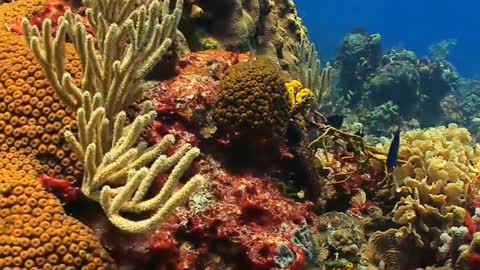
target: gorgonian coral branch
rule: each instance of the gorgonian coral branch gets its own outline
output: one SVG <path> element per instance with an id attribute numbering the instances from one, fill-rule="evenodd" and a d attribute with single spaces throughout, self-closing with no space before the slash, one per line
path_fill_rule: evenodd
<path id="1" fill-rule="evenodd" d="M 318 54 L 315 48 L 315 45 L 306 39 L 301 41 L 301 42 L 291 46 L 290 50 L 298 60 L 296 74 L 300 78 L 298 78 L 304 87 L 313 90 L 315 97 L 310 104 L 317 109 L 321 106 L 325 98 L 329 94 L 330 88 L 330 82 L 332 66 L 328 63 L 322 70 Z"/>
<path id="2" fill-rule="evenodd" d="M 89 35 L 80 18 L 69 11 L 59 19 L 59 28 L 55 37 L 52 36 L 50 19 L 43 22 L 42 35 L 37 27 L 31 27 L 25 19 L 23 23 L 24 31 L 28 43 L 42 67 L 52 87 L 63 102 L 77 111 L 78 132 L 76 136 L 70 131 L 65 132 L 66 139 L 73 149 L 84 161 L 84 178 L 81 189 L 85 196 L 100 203 L 111 222 L 118 227 L 129 232 L 136 233 L 144 232 L 151 229 L 182 203 L 203 183 L 204 179 L 201 175 L 195 175 L 180 191 L 174 192 L 178 182 L 193 161 L 200 153 L 199 149 L 186 144 L 170 157 L 161 154 L 176 141 L 172 135 L 165 136 L 160 143 L 149 147 L 144 143 L 138 143 L 142 132 L 154 119 L 156 115 L 151 102 L 145 102 L 143 110 L 130 125 L 126 127 L 126 114 L 123 110 L 131 104 L 144 91 L 143 80 L 147 73 L 167 52 L 176 33 L 183 5 L 183 0 L 177 1 L 175 9 L 170 12 L 170 1 L 151 1 L 136 8 L 134 0 L 86 0 L 88 20 L 96 36 Z M 65 72 L 64 59 L 64 49 L 67 36 L 71 40 L 79 56 L 83 69 L 83 78 L 80 86 L 75 85 L 70 74 Z M 172 171 L 161 192 L 153 198 L 146 200 L 145 195 L 158 174 L 167 172 L 170 168 Z M 121 216 L 121 212 L 140 213 L 153 211 L 157 212 L 144 220 L 131 220 Z M 152 164 L 150 168 L 143 167 Z"/>

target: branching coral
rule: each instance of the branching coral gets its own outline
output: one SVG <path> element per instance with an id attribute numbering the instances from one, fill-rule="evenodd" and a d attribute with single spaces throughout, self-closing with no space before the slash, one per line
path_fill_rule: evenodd
<path id="1" fill-rule="evenodd" d="M 99 270 L 116 269 L 113 261 L 95 238 L 93 230 L 71 217 L 66 216 L 59 200 L 47 192 L 35 175 L 35 168 L 39 165 L 37 161 L 19 151 L 14 153 L 8 153 L 0 152 L 0 159 L 8 159 L 8 165 L 0 167 L 0 269 L 24 269 L 28 270 L 43 269 Z"/>
<path id="2" fill-rule="evenodd" d="M 99 202 L 112 223 L 125 231 L 137 233 L 150 230 L 177 206 L 185 201 L 204 180 L 202 176 L 197 175 L 177 193 L 173 194 L 174 188 L 195 157 L 199 156 L 199 149 L 185 145 L 169 158 L 160 154 L 175 141 L 173 136 L 165 136 L 159 144 L 149 147 L 142 143 L 135 147 L 143 129 L 151 123 L 156 115 L 150 102 L 146 102 L 142 111 L 130 126 L 126 127 L 126 113 L 122 111 L 142 93 L 145 87 L 141 82 L 147 73 L 165 54 L 172 43 L 184 1 L 177 1 L 174 11 L 170 13 L 170 1 L 154 1 L 136 8 L 134 1 L 86 1 L 88 18 L 96 36 L 89 36 L 79 17 L 67 12 L 64 17 L 60 18 L 58 32 L 53 40 L 51 34 L 51 20 L 45 20 L 41 34 L 37 27 L 31 27 L 25 19 L 23 24 L 25 36 L 52 86 L 63 102 L 77 111 L 78 129 L 78 138 L 71 132 L 66 132 L 65 136 L 75 152 L 85 161 L 85 174 L 82 186 L 83 193 L 89 198 Z M 84 71 L 81 87 L 74 86 L 70 73 L 65 72 L 64 59 L 65 39 L 67 35 L 71 39 L 78 54 Z M 143 201 L 148 190 L 156 175 L 175 166 L 160 194 L 151 199 Z M 120 215 L 120 211 L 139 213 L 155 210 L 159 210 L 149 218 L 140 221 L 127 219 Z M 149 169 L 142 167 L 154 162 Z"/>

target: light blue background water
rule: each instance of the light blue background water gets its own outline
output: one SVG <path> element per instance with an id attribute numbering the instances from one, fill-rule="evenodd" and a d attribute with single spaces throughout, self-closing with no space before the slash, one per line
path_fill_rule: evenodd
<path id="1" fill-rule="evenodd" d="M 383 46 L 384 50 L 394 47 L 401 47 L 415 51 L 418 56 L 424 56 L 428 54 L 428 47 L 444 39 L 457 39 L 457 44 L 450 54 L 449 59 L 457 68 L 463 76 L 480 78 L 480 0 L 363 0 L 295 0 L 298 10 L 308 29 L 312 41 L 316 44 L 322 59 L 332 59 L 344 36 L 356 27 L 361 27 L 369 33 L 380 33 L 383 38 Z"/>

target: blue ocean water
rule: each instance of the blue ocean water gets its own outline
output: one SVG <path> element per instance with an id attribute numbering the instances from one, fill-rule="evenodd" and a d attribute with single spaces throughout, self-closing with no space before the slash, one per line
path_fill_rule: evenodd
<path id="1" fill-rule="evenodd" d="M 457 45 L 452 49 L 448 58 L 463 76 L 467 77 L 480 78 L 480 0 L 405 0 L 401 1 L 383 0 L 295 0 L 298 10 L 308 29 L 311 40 L 316 44 L 322 59 L 327 60 L 333 59 L 344 36 L 354 28 L 362 28 L 369 33 L 378 33 L 382 35 L 384 51 L 394 47 L 400 47 L 414 51 L 419 56 L 428 55 L 429 46 L 445 39 L 456 39 Z"/>

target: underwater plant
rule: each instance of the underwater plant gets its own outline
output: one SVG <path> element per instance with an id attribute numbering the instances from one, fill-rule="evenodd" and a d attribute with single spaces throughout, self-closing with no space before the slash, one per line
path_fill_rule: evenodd
<path id="1" fill-rule="evenodd" d="M 199 149 L 186 144 L 174 155 L 169 158 L 159 155 L 175 141 L 173 136 L 165 136 L 160 143 L 150 147 L 143 143 L 135 146 L 143 130 L 152 122 L 156 115 L 150 102 L 144 103 L 143 110 L 127 128 L 126 123 L 126 114 L 123 110 L 141 94 L 145 88 L 141 81 L 158 60 L 164 55 L 172 43 L 184 1 L 177 1 L 173 12 L 169 13 L 170 1 L 154 2 L 136 8 L 133 1 L 114 2 L 101 0 L 86 2 L 89 21 L 95 31 L 95 37 L 87 35 L 86 28 L 80 20 L 69 11 L 59 20 L 59 28 L 54 38 L 51 37 L 51 21 L 48 19 L 43 22 L 42 35 L 37 27 L 32 28 L 26 19 L 23 23 L 25 36 L 54 90 L 66 105 L 77 110 L 78 138 L 70 131 L 65 132 L 66 139 L 78 156 L 84 160 L 84 177 L 81 190 L 85 196 L 100 203 L 110 221 L 123 230 L 134 233 L 144 232 L 152 229 L 179 205 L 186 201 L 189 197 L 204 180 L 203 176 L 197 175 L 177 192 L 173 193 L 176 184 L 194 159 L 199 155 Z M 70 73 L 65 72 L 63 53 L 66 35 L 73 41 L 84 71 L 81 87 L 74 86 Z M 146 199 L 145 196 L 155 176 L 173 167 L 173 171 L 161 192 L 153 198 Z M 119 211 L 136 213 L 156 211 L 150 218 L 143 220 L 132 220 L 122 216 Z M 153 162 L 152 166 L 148 169 L 143 166 Z M 113 8 L 116 12 L 109 12 L 108 8 Z"/>
<path id="2" fill-rule="evenodd" d="M 298 62 L 293 71 L 293 73 L 297 75 L 299 80 L 305 88 L 312 89 L 315 97 L 311 100 L 311 107 L 316 109 L 320 108 L 328 95 L 331 87 L 331 75 L 332 67 L 328 62 L 324 68 L 322 68 L 315 46 L 315 45 L 306 39 L 303 39 L 301 42 L 291 46 L 291 50 L 297 59 Z"/>

